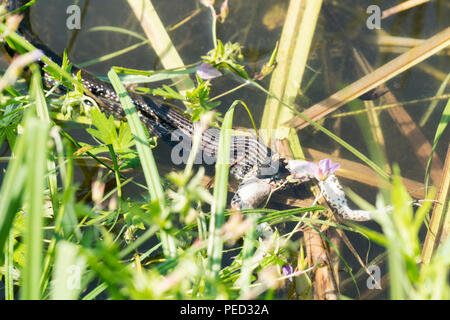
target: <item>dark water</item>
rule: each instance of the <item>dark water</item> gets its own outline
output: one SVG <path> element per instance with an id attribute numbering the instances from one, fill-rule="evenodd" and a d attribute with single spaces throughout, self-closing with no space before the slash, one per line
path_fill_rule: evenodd
<path id="1" fill-rule="evenodd" d="M 358 79 L 357 65 L 343 36 L 348 37 L 352 42 L 367 58 L 374 68 L 396 57 L 394 53 L 379 53 L 377 46 L 369 41 L 374 32 L 365 26 L 366 8 L 372 4 L 378 4 L 384 9 L 395 5 L 399 1 L 338 1 L 339 5 L 329 8 L 334 20 L 321 13 L 310 57 L 308 63 L 309 69 L 305 72 L 303 83 L 308 83 L 316 70 L 323 70 L 308 92 L 308 99 L 297 100 L 298 108 L 304 109 L 327 97 L 344 86 Z M 78 2 L 84 13 L 80 31 L 74 32 L 66 29 L 66 9 L 74 0 L 40 0 L 32 11 L 32 23 L 34 29 L 41 39 L 57 52 L 71 45 L 69 54 L 71 61 L 78 64 L 129 46 L 140 41 L 127 35 L 108 32 L 90 32 L 91 28 L 98 26 L 112 26 L 125 28 L 142 34 L 139 23 L 124 0 L 96 0 Z M 244 62 L 251 77 L 270 56 L 275 43 L 280 37 L 288 1 L 260 0 L 256 1 L 230 0 L 230 14 L 224 24 L 217 23 L 217 37 L 225 42 L 229 40 L 243 45 Z M 445 1 L 435 1 L 382 21 L 382 28 L 391 35 L 425 39 L 444 29 L 449 23 L 449 4 Z M 212 48 L 211 23 L 210 12 L 204 8 L 201 12 L 176 30 L 169 33 L 185 64 L 195 63 Z M 380 119 L 386 142 L 387 156 L 391 164 L 398 163 L 404 176 L 417 181 L 423 181 L 424 170 L 416 159 L 411 144 L 398 132 L 387 112 L 381 112 Z M 386 83 L 400 102 L 434 96 L 442 81 L 417 66 Z M 113 59 L 87 67 L 87 71 L 104 76 L 112 65 L 141 69 L 162 69 L 161 65 L 151 47 L 147 45 Z M 202 8 L 198 1 L 188 0 L 154 0 L 153 4 L 165 26 L 173 26 L 197 9 Z M 248 87 L 223 97 L 219 111 L 224 112 L 235 99 L 245 100 L 258 124 L 261 118 L 266 96 L 254 88 Z M 342 118 L 337 134 L 362 152 L 368 154 L 367 148 L 354 117 Z M 309 127 L 298 133 L 303 146 L 329 153 L 337 148 L 336 144 L 323 134 Z M 444 105 L 441 101 L 422 132 L 432 142 Z M 449 56 L 439 55 L 426 60 L 423 65 L 431 66 L 445 75 L 450 71 Z M 211 96 L 224 92 L 240 84 L 234 79 L 223 77 L 213 81 Z M 375 188 L 344 180 L 345 184 L 373 203 L 377 192 Z M 367 240 L 356 234 L 347 234 L 364 259 L 369 246 Z M 407 111 L 415 121 L 419 120 L 429 103 L 408 107 Z M 438 156 L 443 162 L 449 141 L 448 127 L 437 149 Z M 235 125 L 250 127 L 250 122 L 244 110 L 238 109 L 235 118 Z M 359 265 L 348 252 L 343 252 L 354 271 L 359 270 Z M 380 247 L 372 246 L 368 255 L 369 261 L 383 251 Z M 324 122 L 325 127 L 335 132 L 336 119 L 329 119 Z M 360 162 L 354 156 L 345 150 L 340 150 L 341 157 Z M 160 162 L 164 162 L 167 152 L 161 151 L 162 156 L 157 154 Z M 269 78 L 262 81 L 264 87 L 269 88 Z M 354 288 L 344 294 L 355 296 Z M 375 224 L 368 223 L 370 227 L 377 228 Z"/>
<path id="2" fill-rule="evenodd" d="M 142 34 L 139 23 L 124 0 L 113 0 L 79 1 L 80 6 L 84 12 L 81 29 L 75 32 L 66 29 L 65 24 L 68 15 L 64 12 L 73 0 L 40 0 L 32 11 L 33 27 L 43 40 L 59 53 L 71 43 L 70 58 L 75 63 L 82 63 L 92 59 L 127 47 L 140 41 L 127 35 L 109 32 L 90 32 L 91 28 L 98 26 L 112 26 L 124 28 Z M 329 52 L 338 52 L 327 57 L 328 73 L 322 72 L 308 92 L 308 101 L 299 101 L 298 108 L 305 108 L 327 97 L 345 85 L 361 77 L 356 73 L 356 63 L 342 35 L 341 30 L 368 59 L 372 66 L 377 67 L 394 58 L 398 54 L 378 53 L 377 47 L 369 42 L 369 37 L 375 34 L 365 26 L 365 9 L 371 4 L 377 3 L 383 8 L 391 7 L 398 1 L 340 1 L 339 6 L 330 8 L 335 20 L 321 14 L 308 66 L 317 71 L 324 65 L 322 48 Z M 225 41 L 239 42 L 243 46 L 244 62 L 250 75 L 254 74 L 269 57 L 276 41 L 280 36 L 288 1 L 280 0 L 238 1 L 231 1 L 229 16 L 224 24 L 217 23 L 217 37 Z M 448 4 L 443 1 L 435 1 L 382 21 L 382 28 L 390 34 L 397 36 L 426 39 L 449 25 Z M 210 11 L 203 9 L 200 14 L 169 34 L 185 64 L 198 62 L 200 57 L 212 48 Z M 386 83 L 400 102 L 434 96 L 442 80 L 437 79 L 416 67 Z M 380 117 L 386 134 L 388 157 L 391 163 L 399 162 L 405 176 L 421 181 L 424 173 L 411 158 L 412 148 L 398 132 L 390 129 L 392 124 L 384 111 Z M 112 65 L 143 69 L 161 69 L 162 67 L 150 46 L 145 46 L 110 60 L 87 67 L 93 74 L 104 75 Z M 201 6 L 198 1 L 165 0 L 152 2 L 165 26 L 173 26 Z M 243 99 L 249 106 L 256 121 L 261 116 L 266 96 L 254 88 L 248 87 L 224 97 L 219 111 L 225 111 L 235 99 Z M 335 148 L 334 143 L 320 133 L 307 129 L 300 132 L 300 138 L 305 146 L 328 152 Z M 344 118 L 340 136 L 363 152 L 366 148 L 353 118 Z M 428 140 L 432 140 L 444 103 L 440 103 L 423 131 Z M 212 96 L 230 89 L 238 84 L 236 80 L 223 77 L 213 81 Z M 450 70 L 449 57 L 441 55 L 424 61 L 446 75 Z M 250 121 L 243 110 L 238 109 L 234 124 L 250 127 Z M 428 103 L 407 108 L 408 112 L 415 120 L 419 119 Z M 437 150 L 442 160 L 447 148 L 446 143 L 441 143 Z M 307 70 L 302 83 L 307 83 L 315 72 Z M 324 123 L 326 127 L 331 129 L 334 119 Z M 263 84 L 268 87 L 270 79 L 264 79 Z M 349 154 L 350 159 L 357 160 Z"/>

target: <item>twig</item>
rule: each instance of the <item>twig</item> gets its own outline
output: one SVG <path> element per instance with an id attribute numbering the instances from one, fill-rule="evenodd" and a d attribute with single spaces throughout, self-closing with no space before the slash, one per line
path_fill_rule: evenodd
<path id="1" fill-rule="evenodd" d="M 365 93 L 375 88 L 403 72 L 418 64 L 446 47 L 450 44 L 450 27 L 449 27 L 424 42 L 424 43 L 412 49 L 382 66 L 355 82 L 322 101 L 307 109 L 303 114 L 310 119 L 317 121 L 323 118 L 334 111 Z M 300 117 L 295 117 L 285 123 L 288 126 L 292 126 L 298 129 L 303 129 L 311 124 Z"/>
<path id="2" fill-rule="evenodd" d="M 431 1 L 429 0 L 409 0 L 383 11 L 382 13 L 382 17 L 380 18 L 384 19 L 390 16 L 407 10 L 411 8 L 425 3 Z"/>
<path id="3" fill-rule="evenodd" d="M 389 104 L 386 104 L 381 106 L 377 106 L 372 108 L 372 111 L 378 111 L 385 110 L 398 107 L 426 102 L 434 101 L 445 100 L 450 98 L 450 94 L 445 94 L 443 95 L 426 98 L 408 101 Z M 329 117 L 331 118 L 337 118 L 356 115 L 368 112 L 368 110 L 366 109 L 363 109 L 359 110 L 331 115 L 333 116 Z"/>
<path id="4" fill-rule="evenodd" d="M 450 144 L 448 147 L 446 159 L 443 172 L 443 177 L 437 198 L 438 203 L 434 206 L 429 229 L 427 233 L 422 253 L 422 262 L 426 264 L 430 262 L 433 254 L 440 244 L 441 234 L 446 234 L 443 231 L 445 225 L 448 225 L 449 218 L 448 213 L 450 190 Z"/>

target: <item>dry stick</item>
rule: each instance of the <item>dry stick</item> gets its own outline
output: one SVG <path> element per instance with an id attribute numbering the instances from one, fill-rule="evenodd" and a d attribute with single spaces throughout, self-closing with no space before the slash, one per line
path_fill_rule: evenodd
<path id="1" fill-rule="evenodd" d="M 450 145 L 449 143 L 444 167 L 442 183 L 436 198 L 438 202 L 434 207 L 428 232 L 427 233 L 422 254 L 422 262 L 426 264 L 429 263 L 434 253 L 440 244 L 441 239 L 444 241 L 447 235 L 444 227 L 446 225 L 448 226 L 450 218 L 448 212 L 449 208 L 450 186 Z"/>
<path id="2" fill-rule="evenodd" d="M 73 46 L 76 40 L 80 30 L 80 29 L 75 28 L 77 29 L 74 29 L 67 46 L 66 49 L 68 53 L 71 53 Z M 85 15 L 86 17 L 88 6 L 89 8 L 89 1 L 91 0 L 88 0 L 84 2 L 82 11 L 80 19 L 81 25 L 84 25 Z"/>
<path id="3" fill-rule="evenodd" d="M 287 15 L 279 44 L 277 57 L 278 65 L 271 78 L 269 91 L 273 93 L 279 100 L 268 96 L 266 102 L 261 122 L 261 135 L 268 144 L 271 138 L 286 139 L 283 147 L 291 160 L 293 158 L 292 149 L 297 151 L 301 157 L 301 149 L 297 134 L 289 128 L 282 126 L 284 122 L 292 117 L 293 113 L 282 105 L 281 101 L 292 104 L 298 94 L 311 44 L 322 4 L 322 0 L 290 0 Z M 337 299 L 338 293 L 338 286 L 332 270 L 332 258 L 324 266 L 316 269 L 314 276 L 314 290 L 316 299 Z M 308 233 L 311 237 L 305 236 L 305 241 L 311 267 L 315 265 L 315 256 L 332 256 L 333 253 L 326 244 L 321 242 L 321 235 L 315 230 L 311 229 Z M 277 129 L 276 137 L 269 137 L 272 129 Z M 311 244 L 309 240 L 318 240 L 318 245 Z"/>
<path id="4" fill-rule="evenodd" d="M 448 208 L 447 207 L 446 220 L 444 224 L 440 241 L 440 245 L 441 244 L 449 237 L 450 231 L 450 217 L 448 212 Z"/>
<path id="5" fill-rule="evenodd" d="M 450 44 L 450 27 L 425 41 L 425 42 L 419 46 L 412 49 L 379 68 L 357 81 L 334 94 L 327 99 L 322 101 L 306 110 L 303 114 L 313 120 L 317 121 L 357 97 L 375 88 L 396 75 L 404 71 L 442 49 L 446 47 Z M 389 114 L 397 124 L 398 128 L 407 139 L 413 147 L 420 146 L 416 151 L 416 155 L 423 167 L 427 167 L 428 157 L 432 149 L 430 144 L 408 114 L 402 107 L 396 110 L 390 109 Z M 438 185 L 440 181 L 442 164 L 436 155 L 437 154 L 433 154 L 433 163 L 430 174 L 431 178 L 434 183 Z M 295 118 L 287 122 L 299 129 L 305 128 L 309 123 L 301 119 Z M 388 92 L 384 97 L 388 103 L 399 103 L 392 93 Z"/>
<path id="6" fill-rule="evenodd" d="M 432 151 L 432 146 L 423 134 L 423 133 L 403 107 L 400 107 L 396 109 L 388 109 L 389 114 L 396 124 L 398 129 L 405 137 L 409 142 L 415 153 L 417 158 L 424 168 L 426 168 L 428 164 L 428 158 Z M 434 152 L 433 157 L 434 162 L 431 167 L 430 175 L 434 183 L 439 184 L 441 177 L 441 172 L 442 164 L 436 154 Z M 383 84 L 382 88 L 388 90 L 384 97 L 387 103 L 392 104 L 399 103 L 393 93 Z M 364 61 L 362 61 L 369 72 L 372 72 L 373 70 L 366 58 L 358 51 L 358 57 Z"/>
<path id="7" fill-rule="evenodd" d="M 432 147 L 419 128 L 402 106 L 397 109 L 389 109 L 388 112 L 396 124 L 398 129 L 407 139 L 415 152 L 415 154 L 422 166 L 427 167 L 429 154 L 433 152 Z M 430 174 L 433 181 L 437 184 L 439 184 L 441 176 L 440 171 L 442 167 L 442 163 L 434 152 L 433 158 L 436 162 L 432 165 Z M 355 50 L 356 57 L 362 66 L 361 66 L 366 73 L 372 72 L 373 70 L 366 58 L 359 52 Z M 387 93 L 384 97 L 387 103 L 394 104 L 399 103 L 392 92 L 388 89 Z M 417 150 L 416 146 L 420 146 Z"/>
<path id="8" fill-rule="evenodd" d="M 398 107 L 426 102 L 436 101 L 441 100 L 446 100 L 450 98 L 450 94 L 445 94 L 441 95 L 432 97 L 407 101 L 377 106 L 372 108 L 373 111 L 380 111 Z M 366 113 L 369 111 L 366 109 L 360 109 L 362 110 L 357 110 L 353 111 L 340 113 L 332 115 L 330 118 L 338 118 L 343 117 L 352 116 L 364 113 Z"/>
<path id="9" fill-rule="evenodd" d="M 390 16 L 409 9 L 413 7 L 417 6 L 430 1 L 431 0 L 409 0 L 383 11 L 382 13 L 382 17 L 380 18 L 384 19 Z"/>
<path id="10" fill-rule="evenodd" d="M 382 29 L 378 30 L 376 35 L 368 37 L 368 41 L 373 44 L 379 47 L 380 52 L 403 53 L 409 49 L 416 46 L 422 44 L 425 40 L 417 38 L 404 37 L 398 36 L 393 36 Z M 439 54 L 446 55 L 450 55 L 450 48 L 441 51 Z"/>
<path id="11" fill-rule="evenodd" d="M 174 46 L 150 0 L 143 1 L 141 0 L 126 0 L 132 9 L 140 23 L 143 30 L 150 41 L 153 48 L 157 54 L 161 62 L 165 69 L 170 69 L 185 66 Z M 193 82 L 187 74 L 174 79 L 177 89 L 182 93 L 193 89 L 195 86 Z"/>
<path id="12" fill-rule="evenodd" d="M 411 48 L 419 45 L 423 43 L 424 39 L 413 38 L 409 37 L 393 36 L 381 29 L 377 30 L 377 34 L 368 38 L 371 43 L 378 46 L 407 47 Z"/>
<path id="13" fill-rule="evenodd" d="M 407 47 L 395 46 L 390 46 L 380 45 L 379 48 L 379 53 L 396 54 L 401 54 L 405 53 L 408 49 Z M 437 53 L 436 54 L 436 55 L 441 56 L 449 56 L 450 54 L 450 50 L 443 50 Z"/>
<path id="14" fill-rule="evenodd" d="M 315 121 L 318 121 L 347 103 L 355 99 L 365 93 L 375 88 L 431 56 L 437 52 L 449 46 L 450 42 L 450 26 L 424 42 L 420 45 L 414 48 L 394 59 L 367 75 L 343 89 L 337 92 L 328 98 L 318 103 L 304 111 L 302 114 Z M 296 116 L 285 124 L 292 126 L 298 129 L 302 129 L 308 126 L 310 123 Z"/>
<path id="15" fill-rule="evenodd" d="M 338 281 L 339 283 L 338 273 L 333 271 L 337 270 L 339 259 L 334 249 L 327 245 L 327 242 L 322 237 L 318 231 L 312 228 L 308 228 L 304 233 L 304 242 L 307 250 L 306 251 L 307 258 L 310 266 L 319 266 L 315 269 L 313 285 L 314 299 L 317 300 L 336 300 L 339 294 L 339 290 Z M 286 140 L 278 141 L 278 146 L 277 148 L 281 157 L 289 159 L 292 159 L 292 152 Z M 289 199 L 299 203 L 295 206 L 302 207 L 311 206 L 311 199 L 305 200 L 299 200 L 295 196 Z M 333 243 L 338 249 L 339 245 L 339 239 L 333 236 Z M 281 203 L 291 205 L 285 198 Z M 321 204 L 326 207 L 326 203 L 321 198 Z"/>
<path id="16" fill-rule="evenodd" d="M 190 14 L 185 18 L 179 22 L 174 25 L 170 27 L 168 27 L 168 31 L 170 32 L 175 30 L 191 20 L 199 14 L 202 10 L 201 8 L 197 9 L 196 9 Z"/>
<path id="17" fill-rule="evenodd" d="M 337 283 L 335 283 L 335 279 L 331 265 L 331 259 L 327 253 L 327 243 L 316 230 L 310 228 L 304 231 L 305 243 L 310 267 L 311 266 L 317 265 L 321 267 L 316 268 L 314 279 L 314 300 L 337 300 L 339 292 L 338 293 Z M 334 285 L 330 288 L 330 282 Z"/>
<path id="18" fill-rule="evenodd" d="M 370 266 L 375 265 L 380 267 L 381 268 L 384 266 L 387 260 L 387 254 L 388 253 L 384 252 L 379 254 L 374 258 L 372 260 L 368 261 L 368 256 L 366 256 L 366 264 Z M 354 279 L 359 283 L 363 278 L 364 277 L 365 277 L 367 281 L 367 274 L 365 270 L 366 269 L 359 269 L 354 275 Z M 353 279 L 349 278 L 346 278 L 346 279 L 342 281 L 341 286 L 342 290 L 346 290 L 350 286 L 354 284 Z M 365 293 L 361 293 L 361 297 L 363 294 Z M 372 279 L 374 278 L 372 274 Z M 371 290 L 373 289 L 369 289 L 367 290 Z"/>
<path id="19" fill-rule="evenodd" d="M 414 149 L 416 156 L 423 167 L 426 168 L 428 163 L 428 158 L 432 151 L 432 147 L 431 145 L 417 125 L 403 107 L 400 108 L 388 109 L 389 114 L 394 121 L 400 131 L 407 139 L 410 144 Z M 439 185 L 442 177 L 442 163 L 435 152 L 433 155 L 433 161 L 431 165 L 430 176 L 433 182 L 437 185 Z M 387 103 L 398 103 L 394 95 L 389 91 L 384 97 Z"/>
<path id="20" fill-rule="evenodd" d="M 365 108 L 367 111 L 367 117 L 369 124 L 370 128 L 368 128 L 370 131 L 374 142 L 367 141 L 367 145 L 373 158 L 379 165 L 383 165 L 383 169 L 390 174 L 392 171 L 387 158 L 386 151 L 386 145 L 380 120 L 378 114 L 373 110 L 375 106 L 373 101 L 364 101 Z M 373 70 L 365 57 L 360 51 L 355 48 L 353 48 L 352 52 L 357 62 L 361 72 L 364 74 L 368 74 Z M 379 181 L 383 180 L 380 176 Z"/>
<path id="21" fill-rule="evenodd" d="M 292 104 L 295 100 L 301 87 L 302 80 L 314 33 L 321 8 L 322 0 L 291 0 L 289 6 L 287 15 L 279 43 L 276 59 L 278 64 L 271 77 L 270 86 L 269 91 L 281 100 L 268 96 L 267 97 L 261 122 L 261 129 L 266 129 L 260 132 L 264 141 L 268 144 L 271 138 L 283 139 L 287 138 L 291 148 L 299 149 L 299 154 L 294 156 L 302 156 L 301 153 L 300 143 L 297 135 L 294 131 L 281 125 L 293 116 L 293 112 L 282 105 L 281 101 Z M 271 137 L 272 130 L 276 129 L 276 137 Z"/>

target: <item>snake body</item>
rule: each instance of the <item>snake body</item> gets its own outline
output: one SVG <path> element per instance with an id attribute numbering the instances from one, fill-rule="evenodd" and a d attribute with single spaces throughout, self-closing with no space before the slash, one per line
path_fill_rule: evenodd
<path id="1" fill-rule="evenodd" d="M 240 184 L 231 202 L 231 206 L 238 209 L 255 208 L 262 204 L 273 192 L 293 183 L 298 184 L 315 178 L 306 168 L 303 161 L 295 160 L 287 161 L 282 159 L 255 136 L 243 135 L 237 135 L 231 137 L 230 162 L 230 173 Z M 179 110 L 163 101 L 159 101 L 153 97 L 129 92 L 141 120 L 146 126 L 151 134 L 160 138 L 169 143 L 173 143 L 181 140 L 190 144 L 196 126 Z M 98 103 L 99 108 L 104 112 L 113 116 L 118 119 L 124 119 L 125 115 L 118 96 L 115 92 L 111 84 L 102 81 L 85 71 L 73 66 L 71 70 L 73 76 L 80 72 L 82 85 Z M 319 186 L 326 200 L 342 216 L 347 219 L 358 220 L 368 220 L 372 217 L 369 212 L 360 210 L 353 210 L 348 207 L 344 192 L 334 174 L 330 174 L 326 179 L 319 181 Z M 202 132 L 201 152 L 211 160 L 208 164 L 214 164 L 217 157 L 220 130 L 212 128 Z M 24 19 L 18 30 L 22 36 L 56 63 L 61 65 L 62 59 L 44 44 L 39 39 L 31 30 L 28 19 Z M 28 0 L 9 0 L 11 11 L 21 8 Z M 44 83 L 49 86 L 57 84 L 48 74 L 44 74 Z M 288 177 L 295 177 L 295 182 L 290 182 Z"/>

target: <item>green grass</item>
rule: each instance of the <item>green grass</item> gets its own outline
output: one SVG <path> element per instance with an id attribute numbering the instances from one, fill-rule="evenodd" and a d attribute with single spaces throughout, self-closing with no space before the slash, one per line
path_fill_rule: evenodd
<path id="1" fill-rule="evenodd" d="M 219 272 L 221 268 L 223 247 L 223 239 L 220 231 L 225 221 L 225 210 L 227 205 L 228 183 L 230 156 L 232 120 L 236 103 L 234 103 L 227 112 L 224 118 L 221 130 L 221 134 L 219 140 L 219 152 L 217 156 L 215 170 L 216 177 L 214 189 L 209 231 L 208 249 L 207 284 L 207 294 L 214 296 L 218 295 L 213 282 L 218 281 Z"/>

